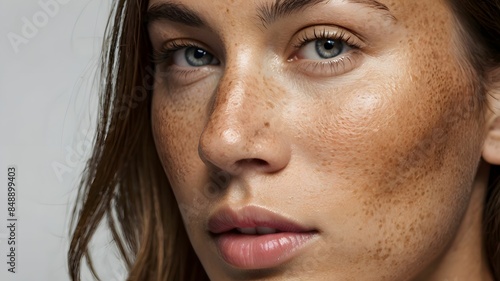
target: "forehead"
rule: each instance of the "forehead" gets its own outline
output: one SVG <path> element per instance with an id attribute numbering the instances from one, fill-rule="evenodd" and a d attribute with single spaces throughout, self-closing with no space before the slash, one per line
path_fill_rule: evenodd
<path id="1" fill-rule="evenodd" d="M 361 15 L 368 13 L 379 13 L 380 15 L 399 19 L 424 16 L 437 9 L 443 9 L 445 0 L 397 0 L 393 1 L 385 0 L 258 0 L 254 1 L 242 0 L 149 0 L 149 7 L 164 5 L 183 8 L 187 10 L 201 13 L 204 18 L 209 19 L 228 19 L 235 15 L 240 20 L 244 20 L 248 18 L 259 19 L 265 22 L 272 22 L 278 17 L 304 12 L 311 9 L 323 8 L 348 7 L 356 10 L 356 14 Z"/>
<path id="2" fill-rule="evenodd" d="M 149 23 L 150 31 L 161 31 L 165 23 L 175 29 L 196 28 L 191 30 L 204 30 L 206 36 L 218 35 L 225 42 L 232 42 L 238 38 L 248 41 L 247 43 L 255 42 L 256 36 L 270 36 L 274 38 L 287 32 L 292 32 L 309 26 L 320 25 L 338 26 L 346 29 L 362 37 L 379 37 L 397 34 L 410 40 L 416 37 L 434 37 L 441 34 L 441 41 L 456 30 L 451 10 L 446 4 L 446 0 L 315 0 L 216 0 L 150 0 L 147 17 Z"/>

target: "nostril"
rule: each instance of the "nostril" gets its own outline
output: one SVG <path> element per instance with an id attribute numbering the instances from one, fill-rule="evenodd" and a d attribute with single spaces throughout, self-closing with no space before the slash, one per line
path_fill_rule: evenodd
<path id="1" fill-rule="evenodd" d="M 257 159 L 251 159 L 251 162 L 254 162 L 256 165 L 261 166 L 266 166 L 270 164 L 266 161 L 261 159 L 255 158 Z"/>
<path id="2" fill-rule="evenodd" d="M 236 162 L 236 165 L 241 166 L 252 166 L 265 167 L 269 165 L 270 164 L 266 161 L 262 159 L 258 158 L 251 158 L 247 159 L 243 159 Z"/>

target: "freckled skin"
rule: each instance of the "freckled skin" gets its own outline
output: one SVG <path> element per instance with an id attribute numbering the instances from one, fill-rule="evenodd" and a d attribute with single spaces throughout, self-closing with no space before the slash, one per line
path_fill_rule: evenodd
<path id="1" fill-rule="evenodd" d="M 219 1 L 181 0 L 184 5 L 200 11 L 213 28 L 209 31 L 221 47 L 221 65 L 212 67 L 206 77 L 189 85 L 181 85 L 169 79 L 156 79 L 152 112 L 153 131 L 158 151 L 178 202 L 192 243 L 211 280 L 435 280 L 444 276 L 452 280 L 470 266 L 457 264 L 450 270 L 439 263 L 448 256 L 451 245 L 464 250 L 480 246 L 480 241 L 471 241 L 471 245 L 456 245 L 454 238 L 459 235 L 472 198 L 485 132 L 484 115 L 471 81 L 462 70 L 461 59 L 454 47 L 457 41 L 451 11 L 440 1 L 383 1 L 399 21 L 392 25 L 376 19 L 377 15 L 365 16 L 371 11 L 352 4 L 345 4 L 345 11 L 351 10 L 352 25 L 362 31 L 384 25 L 384 32 L 369 39 L 375 43 L 359 58 L 363 62 L 349 72 L 327 78 L 312 77 L 295 71 L 285 59 L 275 61 L 267 43 L 275 28 L 262 29 L 257 26 L 254 1 Z M 220 258 L 206 231 L 207 217 L 223 205 L 236 208 L 251 204 L 265 207 L 320 230 L 320 239 L 295 258 L 279 268 L 255 272 L 240 271 L 229 266 Z M 152 43 L 164 40 L 152 30 Z M 214 184 L 217 174 L 227 185 Z M 471 250 L 470 255 L 476 258 L 477 250 Z M 278 36 L 275 42 L 288 42 Z M 150 5 L 162 1 L 152 0 Z M 293 22 L 301 19 L 284 19 Z"/>

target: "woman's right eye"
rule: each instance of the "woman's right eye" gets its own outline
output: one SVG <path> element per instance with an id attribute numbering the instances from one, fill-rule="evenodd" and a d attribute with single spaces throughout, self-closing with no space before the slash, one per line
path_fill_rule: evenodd
<path id="1" fill-rule="evenodd" d="M 186 68 L 195 68 L 212 65 L 219 65 L 220 61 L 211 53 L 203 48 L 188 42 L 184 43 L 171 42 L 159 50 L 152 53 L 152 60 L 156 65 L 175 66 Z"/>
<path id="2" fill-rule="evenodd" d="M 216 57 L 207 51 L 199 47 L 189 46 L 190 47 L 185 47 L 177 50 L 173 52 L 172 57 L 172 63 L 178 66 L 187 67 L 200 67 L 210 65 L 217 65 L 220 63 Z"/>

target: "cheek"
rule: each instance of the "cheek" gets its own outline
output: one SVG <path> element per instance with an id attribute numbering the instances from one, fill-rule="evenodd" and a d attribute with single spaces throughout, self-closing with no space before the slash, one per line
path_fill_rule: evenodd
<path id="1" fill-rule="evenodd" d="M 399 88 L 397 93 L 381 89 L 355 94 L 350 98 L 335 104 L 322 103 L 321 109 L 312 111 L 319 122 L 312 126 L 300 125 L 306 138 L 300 138 L 303 147 L 308 148 L 305 159 L 310 159 L 309 165 L 321 181 L 317 186 L 329 186 L 322 195 L 326 200 L 315 205 L 325 207 L 317 217 L 324 217 L 326 212 L 331 212 L 332 221 L 326 226 L 333 237 L 349 237 L 347 242 L 337 243 L 335 252 L 344 254 L 352 264 L 364 264 L 368 272 L 393 271 L 390 267 L 402 269 L 409 265 L 425 263 L 438 253 L 450 240 L 458 226 L 467 204 L 475 168 L 480 156 L 480 140 L 463 138 L 463 132 L 480 131 L 471 115 L 464 120 L 463 110 L 467 104 L 467 98 L 457 98 L 456 93 L 427 89 L 426 96 L 405 91 L 415 98 L 393 98 L 406 89 Z M 437 95 L 449 95 L 455 98 L 438 98 Z M 410 270 L 419 270 L 417 266 Z"/>
<path id="2" fill-rule="evenodd" d="M 190 241 L 200 241 L 195 230 L 196 226 L 202 223 L 201 219 L 205 211 L 209 207 L 211 195 L 211 186 L 205 186 L 210 182 L 207 169 L 198 154 L 198 142 L 206 117 L 208 105 L 207 100 L 189 98 L 192 94 L 181 96 L 184 92 L 180 91 L 171 93 L 160 85 L 156 86 L 153 97 L 151 122 L 156 148 L 166 174 L 180 210 Z M 203 94 L 202 87 L 190 89 L 198 94 Z"/>
<path id="3" fill-rule="evenodd" d="M 170 93 L 160 85 L 156 86 L 152 104 L 152 121 L 153 134 L 158 154 L 173 189 L 174 193 L 180 204 L 184 201 L 188 201 L 195 196 L 188 193 L 196 191 L 193 189 L 179 188 L 183 186 L 198 186 L 200 182 L 203 182 L 201 170 L 205 167 L 198 155 L 198 142 L 204 123 L 201 121 L 206 119 L 206 112 L 208 102 L 190 98 L 187 94 L 181 97 L 182 91 L 174 93 Z M 202 87 L 201 87 L 190 90 L 202 94 Z"/>
<path id="4" fill-rule="evenodd" d="M 320 177 L 324 186 L 330 186 L 329 194 L 324 194 L 325 198 L 337 198 L 340 192 L 343 199 L 323 206 L 336 205 L 331 216 L 344 219 L 331 225 L 344 225 L 342 230 L 332 228 L 331 232 L 341 237 L 350 237 L 349 249 L 344 249 L 353 263 L 365 262 L 376 268 L 379 262 L 392 266 L 410 264 L 409 260 L 419 263 L 434 256 L 449 242 L 458 226 L 467 204 L 474 175 L 480 157 L 482 133 L 482 122 L 478 100 L 474 91 L 450 56 L 436 50 L 427 58 L 422 54 L 417 54 L 404 65 L 396 66 L 408 72 L 389 78 L 391 73 L 366 77 L 365 81 L 374 81 L 372 85 L 386 85 L 382 86 L 359 85 L 355 88 L 344 87 L 340 99 L 337 91 L 331 91 L 332 95 L 324 100 L 307 102 L 301 115 L 309 113 L 312 117 L 306 121 L 298 121 L 300 130 L 297 140 L 305 149 L 304 156 Z M 329 92 L 324 89 L 316 89 L 315 92 Z M 419 63 L 419 59 L 433 63 Z"/>
<path id="5" fill-rule="evenodd" d="M 189 121 L 187 116 L 180 116 L 176 114 L 175 110 L 171 110 L 171 106 L 165 106 L 165 101 L 160 98 L 155 98 L 153 105 L 152 121 L 154 137 L 158 153 L 161 159 L 164 168 L 172 184 L 182 182 L 186 175 L 193 169 L 192 156 L 193 147 L 194 143 L 190 142 L 195 136 L 193 131 L 187 130 L 185 124 L 195 125 Z M 182 139 L 184 141 L 178 141 Z"/>
<path id="6" fill-rule="evenodd" d="M 460 174 L 460 172 L 473 170 L 479 158 L 482 134 L 479 99 L 465 73 L 461 71 L 460 63 L 454 53 L 450 31 L 454 27 L 442 22 L 438 27 L 425 22 L 417 25 L 427 27 L 399 42 L 392 54 L 384 54 L 384 68 L 380 68 L 380 59 L 367 59 L 364 64 L 363 77 L 356 77 L 357 83 L 336 84 L 336 88 L 315 86 L 311 91 L 328 94 L 314 100 L 306 101 L 299 116 L 309 116 L 308 120 L 296 120 L 299 125 L 298 141 L 307 149 L 305 157 L 316 170 L 325 174 L 335 173 L 335 181 L 350 183 L 359 182 L 358 186 L 339 184 L 339 186 L 348 186 L 347 191 L 357 191 L 375 196 L 408 190 L 400 188 L 404 182 L 420 182 L 424 179 L 454 177 L 447 185 L 452 186 L 465 176 L 470 180 L 471 172 Z M 446 18 L 442 13 L 435 18 Z M 465 131 L 471 137 L 463 138 Z"/>

